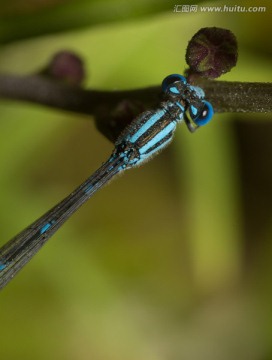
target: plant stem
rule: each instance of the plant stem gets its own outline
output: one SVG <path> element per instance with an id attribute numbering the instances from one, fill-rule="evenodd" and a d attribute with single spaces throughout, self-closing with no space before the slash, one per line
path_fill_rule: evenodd
<path id="1" fill-rule="evenodd" d="M 69 85 L 53 80 L 41 75 L 34 75 L 22 76 L 7 74 L 0 74 L 0 97 L 7 99 L 19 100 L 36 103 L 58 109 L 80 113 L 94 116 L 97 126 L 102 133 L 111 140 L 114 140 L 120 132 L 137 114 L 130 111 L 126 112 L 129 104 L 138 105 L 138 113 L 148 108 L 155 108 L 162 99 L 162 95 L 160 86 L 156 86 L 139 89 L 116 91 L 87 90 L 79 87 Z M 206 97 L 213 105 L 215 112 L 272 112 L 272 83 L 258 83 L 215 81 L 198 79 L 197 84 L 205 90 Z M 121 109 L 120 113 L 120 104 L 122 104 Z"/>

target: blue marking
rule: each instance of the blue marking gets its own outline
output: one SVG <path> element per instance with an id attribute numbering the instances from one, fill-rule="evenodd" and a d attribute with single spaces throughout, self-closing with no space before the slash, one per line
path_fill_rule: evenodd
<path id="1" fill-rule="evenodd" d="M 184 111 L 184 106 L 182 106 L 179 102 L 175 102 L 175 106 L 176 105 L 180 108 L 183 113 Z M 182 113 L 182 115 L 183 115 L 183 114 Z"/>
<path id="2" fill-rule="evenodd" d="M 40 231 L 40 234 L 42 234 L 46 232 L 52 225 L 51 223 L 48 223 L 42 227 Z"/>
<path id="3" fill-rule="evenodd" d="M 85 191 L 86 194 L 90 192 L 93 187 L 93 185 L 92 185 L 88 186 L 88 187 Z"/>
<path id="4" fill-rule="evenodd" d="M 196 116 L 198 112 L 198 110 L 195 106 L 191 105 L 190 108 L 191 111 L 194 116 Z"/>
<path id="5" fill-rule="evenodd" d="M 6 268 L 7 265 L 0 261 L 0 271 L 1 271 Z"/>
<path id="6" fill-rule="evenodd" d="M 121 165 L 118 169 L 118 172 L 120 172 L 126 169 L 127 165 L 125 164 Z"/>
<path id="7" fill-rule="evenodd" d="M 175 102 L 175 105 L 179 107 L 181 111 L 179 115 L 178 116 L 177 121 L 181 121 L 183 120 L 184 110 L 185 112 L 184 106 L 182 106 L 179 102 Z"/>
<path id="8" fill-rule="evenodd" d="M 204 92 L 200 87 L 196 86 L 190 86 L 190 89 L 194 90 L 199 98 L 201 99 L 205 97 L 205 93 Z"/>
<path id="9" fill-rule="evenodd" d="M 167 140 L 168 141 L 163 142 L 160 146 L 157 147 L 147 154 L 142 154 L 140 160 L 138 161 L 136 165 L 140 165 L 144 162 L 148 160 L 150 158 L 156 153 L 157 153 L 165 147 L 172 141 L 173 137 L 172 137 Z"/>
<path id="10" fill-rule="evenodd" d="M 149 120 L 141 126 L 141 128 L 128 140 L 133 143 L 138 140 L 141 135 L 142 135 L 151 127 L 164 116 L 166 111 L 163 108 L 162 110 L 158 110 L 155 114 L 151 116 Z"/>
<path id="11" fill-rule="evenodd" d="M 186 83 L 187 85 L 187 81 L 185 77 L 179 74 L 171 74 L 164 79 L 162 83 L 162 88 L 163 92 L 165 92 L 169 91 L 169 86 L 170 86 L 176 82 L 180 82 L 185 85 Z"/>
<path id="12" fill-rule="evenodd" d="M 178 87 L 174 86 L 172 87 L 171 87 L 167 90 L 170 92 L 174 94 L 180 94 L 180 91 L 176 88 Z"/>
<path id="13" fill-rule="evenodd" d="M 144 153 L 150 148 L 161 140 L 165 137 L 172 131 L 176 128 L 176 124 L 175 122 L 171 122 L 162 130 L 155 136 L 146 144 L 140 149 L 139 150 L 140 154 L 142 154 Z"/>

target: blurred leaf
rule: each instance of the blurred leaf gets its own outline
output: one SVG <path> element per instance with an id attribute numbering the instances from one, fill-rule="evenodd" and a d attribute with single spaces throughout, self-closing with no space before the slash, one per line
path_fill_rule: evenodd
<path id="1" fill-rule="evenodd" d="M 262 322 L 252 298 L 260 295 L 249 283 L 239 278 L 243 254 L 240 212 L 240 179 L 238 169 L 241 159 L 237 153 L 230 117 L 217 114 L 210 126 L 191 136 L 181 125 L 173 144 L 159 156 L 141 168 L 130 171 L 99 192 L 62 227 L 51 241 L 1 294 L 1 338 L 0 357 L 4 359 L 108 360 L 139 359 L 143 360 L 186 359 L 191 360 L 268 359 L 271 333 L 271 302 L 271 229 L 263 229 L 267 246 L 265 261 L 260 257 L 261 270 L 257 274 L 256 265 L 251 264 L 268 310 Z M 89 85 L 101 88 L 131 88 L 159 83 L 162 77 L 172 72 L 183 72 L 185 66 L 185 49 L 188 41 L 200 27 L 217 26 L 228 28 L 234 32 L 239 42 L 239 57 L 237 66 L 223 78 L 231 80 L 266 81 L 271 73 L 271 58 L 256 51 L 250 36 L 255 28 L 260 42 L 266 34 L 257 14 L 248 24 L 248 14 L 234 13 L 212 13 L 176 14 L 169 5 L 168 13 L 136 21 L 118 23 L 88 28 L 19 42 L 1 47 L 0 70 L 23 73 L 32 72 L 42 67 L 55 51 L 70 47 L 84 56 L 90 76 Z M 43 108 L 37 105 L 1 100 L 0 182 L 1 196 L 0 218 L 2 243 L 47 210 L 76 186 L 105 160 L 112 147 L 94 128 L 91 119 Z M 39 30 L 39 23 L 30 12 L 22 17 L 15 35 L 34 36 Z M 36 12 L 44 31 L 48 32 L 62 17 L 44 19 Z M 101 12 L 96 21 L 105 21 L 114 14 L 106 14 L 105 1 L 101 3 L 106 19 Z M 251 145 L 254 153 L 254 138 L 262 134 L 254 131 Z M 270 21 L 268 12 L 262 15 L 262 22 Z M 73 1 L 65 3 L 70 9 L 77 4 Z M 241 113 L 240 118 L 249 121 L 248 115 Z M 15 32 L 16 22 L 9 13 Z M 26 20 L 32 18 L 34 25 L 29 26 Z M 132 11 L 137 4 L 126 5 Z M 83 14 L 83 19 L 90 18 L 89 14 Z M 58 1 L 58 8 L 66 5 Z M 213 4 L 224 5 L 223 0 Z M 59 29 L 64 30 L 60 21 Z"/>
<path id="2" fill-rule="evenodd" d="M 75 0 L 63 1 L 64 0 L 37 1 L 32 0 L 24 1 L 16 0 L 6 1 L 1 5 L 0 20 L 0 43 L 5 43 L 25 38 L 64 31 L 96 24 L 132 19 L 148 15 L 154 15 L 159 12 L 166 11 L 172 12 L 176 1 L 165 2 L 164 0 L 140 0 L 133 2 L 129 2 L 125 0 Z M 199 1 L 188 0 L 187 4 L 194 4 Z"/>

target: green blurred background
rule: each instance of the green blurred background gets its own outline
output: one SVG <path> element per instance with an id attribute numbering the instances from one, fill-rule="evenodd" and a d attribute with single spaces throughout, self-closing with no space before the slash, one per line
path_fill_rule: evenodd
<path id="1" fill-rule="evenodd" d="M 183 125 L 178 129 L 175 140 L 169 148 L 142 168 L 130 171 L 99 192 L 63 226 L 42 250 L 0 295 L 0 359 L 136 360 L 267 360 L 272 359 L 272 289 L 271 285 L 272 265 L 272 135 L 271 114 L 216 114 L 212 124 L 191 136 Z M 57 50 L 74 50 L 84 58 L 88 75 L 86 86 L 104 89 L 127 89 L 157 84 L 169 73 L 183 72 L 186 66 L 184 58 L 187 42 L 201 27 L 216 26 L 232 30 L 237 37 L 239 46 L 238 65 L 221 79 L 236 81 L 271 81 L 271 1 L 213 2 L 200 2 L 197 13 L 173 13 L 175 4 L 198 4 L 193 0 L 184 3 L 146 0 L 133 3 L 120 0 L 96 1 L 88 0 L 24 0 L 2 0 L 0 12 L 0 72 L 26 74 L 40 70 Z M 98 167 L 110 154 L 113 145 L 96 130 L 91 118 L 54 110 L 36 105 L 13 101 L 0 100 L 0 168 L 1 206 L 0 211 L 1 245 L 68 194 Z M 266 13 L 223 13 L 201 12 L 200 6 L 226 5 L 266 6 Z"/>

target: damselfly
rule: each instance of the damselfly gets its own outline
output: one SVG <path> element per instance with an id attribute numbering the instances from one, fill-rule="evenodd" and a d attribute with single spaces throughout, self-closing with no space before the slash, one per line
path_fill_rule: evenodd
<path id="1" fill-rule="evenodd" d="M 205 94 L 201 88 L 188 84 L 186 78 L 178 74 L 173 74 L 165 78 L 162 84 L 162 90 L 164 94 L 164 100 L 156 110 L 146 111 L 139 115 L 124 130 L 118 138 L 111 156 L 98 170 L 62 201 L 33 223 L 8 242 L 0 250 L 0 288 L 4 287 L 16 274 L 37 252 L 47 241 L 81 205 L 85 203 L 93 194 L 115 176 L 125 170 L 142 164 L 148 160 L 171 142 L 177 124 L 184 120 L 188 128 L 192 132 L 209 122 L 213 115 L 213 108 L 204 98 Z"/>

